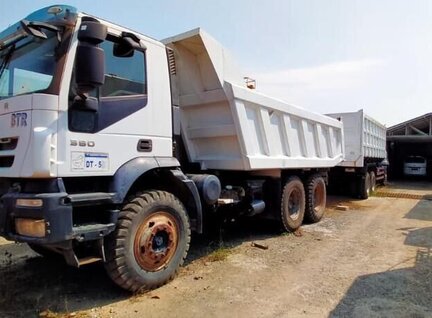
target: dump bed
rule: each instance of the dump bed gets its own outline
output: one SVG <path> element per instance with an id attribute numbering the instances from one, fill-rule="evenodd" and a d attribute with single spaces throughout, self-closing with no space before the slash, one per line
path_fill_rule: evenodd
<path id="1" fill-rule="evenodd" d="M 365 162 L 370 159 L 386 159 L 386 127 L 363 112 L 363 109 L 357 112 L 338 113 L 328 114 L 328 115 L 343 122 L 345 156 L 344 161 L 339 165 L 347 167 L 363 167 Z"/>
<path id="2" fill-rule="evenodd" d="M 182 136 L 190 161 L 199 163 L 202 169 L 248 170 L 333 167 L 343 159 L 343 145 L 342 125 L 339 121 L 266 96 L 246 87 L 243 77 L 225 49 L 201 29 L 196 29 L 162 41 L 174 51 L 175 63 L 170 63 L 174 95 L 173 100 L 179 107 Z"/>

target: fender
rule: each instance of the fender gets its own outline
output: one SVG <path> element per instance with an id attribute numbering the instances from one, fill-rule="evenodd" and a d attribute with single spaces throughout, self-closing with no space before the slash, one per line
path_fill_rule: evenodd
<path id="1" fill-rule="evenodd" d="M 153 169 L 160 167 L 156 158 L 152 157 L 139 157 L 134 159 L 133 159 L 121 166 L 116 172 L 111 182 L 109 189 L 110 192 L 115 193 L 114 203 L 122 203 L 130 189 L 137 179 L 147 172 Z M 175 158 L 172 167 L 179 166 L 179 163 Z"/>
<path id="2" fill-rule="evenodd" d="M 186 206 L 189 216 L 194 216 L 195 218 L 194 222 L 190 222 L 192 227 L 197 233 L 202 234 L 203 232 L 203 219 L 202 206 L 200 197 L 198 189 L 195 183 L 185 175 L 183 173 L 180 169 L 175 170 L 170 170 L 171 175 L 182 183 L 185 191 L 186 189 L 186 196 L 184 196 L 182 201 Z"/>
<path id="3" fill-rule="evenodd" d="M 198 190 L 194 182 L 185 175 L 180 169 L 180 164 L 176 158 L 172 158 L 142 157 L 138 157 L 126 163 L 117 170 L 113 178 L 109 187 L 109 192 L 115 193 L 113 203 L 119 204 L 123 203 L 128 193 L 136 181 L 149 171 L 156 169 L 160 170 L 161 175 L 166 177 L 166 184 L 164 188 L 179 197 L 185 206 L 191 219 L 192 228 L 199 233 L 202 233 L 203 221 L 202 208 Z"/>

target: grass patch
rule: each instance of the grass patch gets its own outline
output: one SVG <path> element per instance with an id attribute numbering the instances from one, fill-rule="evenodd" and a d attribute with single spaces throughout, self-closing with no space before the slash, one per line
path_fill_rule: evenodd
<path id="1" fill-rule="evenodd" d="M 223 261 L 227 259 L 230 254 L 232 254 L 232 249 L 231 249 L 227 247 L 221 247 L 211 253 L 208 257 L 208 261 L 213 262 Z"/>
<path id="2" fill-rule="evenodd" d="M 40 313 L 39 314 L 39 318 L 90 318 L 93 317 L 84 312 L 66 313 L 57 313 L 52 311 L 48 309 Z"/>

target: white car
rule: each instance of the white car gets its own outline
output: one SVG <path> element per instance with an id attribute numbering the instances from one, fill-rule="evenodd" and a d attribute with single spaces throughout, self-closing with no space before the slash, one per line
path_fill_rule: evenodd
<path id="1" fill-rule="evenodd" d="M 421 156 L 410 156 L 405 159 L 404 164 L 404 175 L 409 176 L 426 176 L 426 171 L 427 163 L 426 158 L 425 158 Z"/>

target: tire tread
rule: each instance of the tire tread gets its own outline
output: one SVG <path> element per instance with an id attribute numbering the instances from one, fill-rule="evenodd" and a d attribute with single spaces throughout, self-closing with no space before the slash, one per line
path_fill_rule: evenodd
<path id="1" fill-rule="evenodd" d="M 290 186 L 292 182 L 299 182 L 302 186 L 303 202 L 305 202 L 305 194 L 304 187 L 301 181 L 297 176 L 292 176 L 287 179 L 287 180 L 282 190 L 281 209 L 280 213 L 280 217 L 281 223 L 285 231 L 289 232 L 293 232 L 297 230 L 301 225 L 303 221 L 304 215 L 305 206 L 302 207 L 302 211 L 300 212 L 299 221 L 295 222 L 298 224 L 290 224 L 285 216 L 284 201 L 283 197 L 286 189 Z"/>
<path id="2" fill-rule="evenodd" d="M 107 261 L 105 265 L 108 274 L 115 283 L 124 289 L 134 292 L 138 292 L 157 288 L 172 280 L 177 274 L 181 266 L 186 258 L 190 243 L 190 238 L 191 234 L 186 212 L 185 214 L 180 213 L 180 217 L 185 219 L 188 226 L 186 228 L 186 247 L 184 252 L 180 259 L 179 265 L 166 280 L 152 284 L 143 285 L 137 276 L 129 271 L 126 259 L 126 249 L 125 245 L 126 241 L 127 233 L 132 225 L 134 219 L 140 212 L 143 207 L 155 204 L 160 201 L 165 201 L 165 203 L 170 203 L 177 208 L 177 211 L 185 211 L 181 202 L 173 195 L 169 193 L 161 191 L 147 191 L 149 192 L 137 193 L 135 197 L 129 198 L 119 216 L 117 228 L 114 233 L 117 234 L 113 239 L 109 240 L 106 250 L 107 257 Z"/>
<path id="3" fill-rule="evenodd" d="M 315 174 L 309 177 L 306 182 L 306 199 L 305 218 L 308 222 L 315 223 L 319 222 L 323 216 L 324 214 L 323 212 L 322 215 L 318 215 L 314 210 L 314 190 L 317 182 L 324 182 L 324 180 L 321 175 Z M 325 190 L 324 196 L 326 196 L 326 192 Z M 323 199 L 326 200 L 326 198 Z"/>

